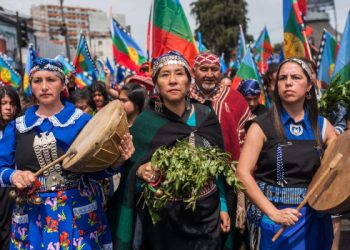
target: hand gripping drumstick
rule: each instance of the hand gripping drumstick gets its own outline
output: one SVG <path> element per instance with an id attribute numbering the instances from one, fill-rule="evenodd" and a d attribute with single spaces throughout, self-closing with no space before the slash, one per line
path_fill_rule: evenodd
<path id="1" fill-rule="evenodd" d="M 341 160 L 343 156 L 341 153 L 337 153 L 336 155 L 330 163 L 328 168 L 314 185 L 308 192 L 304 199 L 298 206 L 296 209 L 298 211 L 302 210 L 301 209 L 308 201 L 318 187 L 329 175 L 330 171 L 334 169 L 337 165 L 340 160 Z M 272 239 L 272 242 L 275 242 L 279 237 L 285 229 L 286 227 L 284 224 L 280 229 L 274 236 Z"/>
<path id="2" fill-rule="evenodd" d="M 34 175 L 36 177 L 40 175 L 46 170 L 58 163 L 62 161 L 66 158 L 68 157 L 72 157 L 77 154 L 77 151 L 74 149 L 72 149 L 60 157 L 44 167 L 37 171 Z M 16 198 L 17 196 L 16 190 L 15 192 L 13 189 L 10 193 L 10 197 L 12 198 Z"/>

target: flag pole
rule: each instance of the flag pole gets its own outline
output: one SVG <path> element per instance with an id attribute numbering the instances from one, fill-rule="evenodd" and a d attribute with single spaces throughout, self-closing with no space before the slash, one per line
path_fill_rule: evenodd
<path id="1" fill-rule="evenodd" d="M 153 25 L 154 7 L 154 0 L 152 0 L 151 5 L 151 10 L 149 23 L 148 32 L 148 39 L 147 44 L 148 56 L 149 70 L 150 75 L 151 73 L 151 64 L 152 60 L 153 46 Z"/>

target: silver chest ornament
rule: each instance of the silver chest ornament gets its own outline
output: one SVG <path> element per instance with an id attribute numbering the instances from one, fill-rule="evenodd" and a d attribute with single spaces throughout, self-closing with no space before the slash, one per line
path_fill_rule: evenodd
<path id="1" fill-rule="evenodd" d="M 48 134 L 44 132 L 39 134 L 41 136 L 36 135 L 34 139 L 33 147 L 39 164 L 41 168 L 45 167 L 45 166 L 58 158 L 56 140 L 52 132 Z M 41 183 L 46 186 L 48 190 L 54 191 L 56 187 L 65 182 L 64 178 L 62 176 L 62 168 L 60 164 L 56 164 L 47 170 L 43 172 L 43 178 L 39 178 L 40 181 L 45 183 Z"/>
<path id="2" fill-rule="evenodd" d="M 303 126 L 300 124 L 290 124 L 290 130 L 291 134 L 293 134 L 295 136 L 299 136 L 303 134 Z"/>

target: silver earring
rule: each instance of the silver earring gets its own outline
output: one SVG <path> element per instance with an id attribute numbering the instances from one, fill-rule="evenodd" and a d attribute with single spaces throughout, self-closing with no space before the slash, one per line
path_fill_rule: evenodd
<path id="1" fill-rule="evenodd" d="M 155 102 L 155 111 L 158 112 L 163 112 L 162 105 L 162 101 L 161 103 L 160 97 L 158 97 Z"/>
<path id="2" fill-rule="evenodd" d="M 186 106 L 186 110 L 191 110 L 190 95 L 189 91 L 185 97 Z"/>
<path id="3" fill-rule="evenodd" d="M 306 94 L 306 98 L 307 100 L 311 100 L 312 97 L 309 91 L 307 91 Z"/>

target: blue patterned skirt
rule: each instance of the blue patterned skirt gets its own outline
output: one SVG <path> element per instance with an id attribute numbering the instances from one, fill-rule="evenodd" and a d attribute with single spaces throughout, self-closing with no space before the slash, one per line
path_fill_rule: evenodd
<path id="1" fill-rule="evenodd" d="M 39 194 L 43 202 L 39 205 L 35 205 L 26 203 L 15 207 L 13 214 L 13 218 L 10 249 L 23 249 L 28 250 L 32 249 L 65 250 L 76 249 L 80 250 L 101 249 L 112 249 L 112 242 L 107 220 L 102 208 L 102 202 L 101 197 L 97 189 L 85 187 L 56 192 L 44 192 Z"/>
<path id="2" fill-rule="evenodd" d="M 269 219 L 269 217 L 261 212 L 254 204 L 249 204 L 248 207 L 247 212 L 251 249 L 274 250 L 287 250 L 291 249 L 296 250 L 330 250 L 333 242 L 333 229 L 331 216 L 327 214 L 319 213 L 307 205 L 300 210 L 302 216 L 295 225 L 286 228 L 276 242 L 272 242 L 273 237 L 282 226 Z M 301 188 L 283 188 L 269 185 L 260 182 L 258 185 L 269 200 L 273 202 L 278 209 L 291 208 L 296 208 L 306 195 L 307 189 Z M 295 203 L 293 204 L 283 204 L 284 201 Z M 280 203 L 274 203 L 277 199 Z"/>

